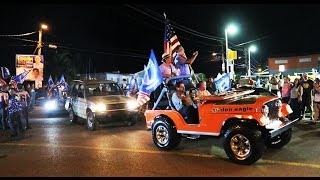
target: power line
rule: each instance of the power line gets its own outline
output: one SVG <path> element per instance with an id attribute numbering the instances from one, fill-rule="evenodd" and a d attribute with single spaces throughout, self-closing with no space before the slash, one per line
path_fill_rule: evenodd
<path id="1" fill-rule="evenodd" d="M 234 46 L 240 46 L 250 43 L 263 39 L 264 39 L 271 36 L 272 35 L 267 35 L 269 36 L 266 36 L 253 40 L 247 42 L 241 43 L 237 45 Z"/>
<path id="2" fill-rule="evenodd" d="M 12 39 L 19 40 L 29 42 L 33 42 L 38 43 L 38 41 L 36 41 L 28 39 L 20 38 L 10 37 L 8 37 Z"/>
<path id="3" fill-rule="evenodd" d="M 206 34 L 202 33 L 187 27 L 179 24 L 177 22 L 170 20 L 170 22 L 171 22 L 177 26 L 179 26 L 193 32 L 197 33 L 201 35 L 206 36 L 210 38 L 215 38 L 221 40 L 225 39 L 220 37 L 219 37 Z M 149 12 L 154 14 L 159 17 L 164 17 L 158 13 L 155 12 L 147 8 L 144 9 L 148 11 L 149 11 Z"/>
<path id="4" fill-rule="evenodd" d="M 35 31 L 33 32 L 21 34 L 9 35 L 0 35 L 0 37 L 9 37 L 22 36 L 27 36 L 38 32 L 39 31 Z"/>
<path id="5" fill-rule="evenodd" d="M 204 33 L 198 34 L 192 33 L 195 32 L 199 33 L 199 32 L 192 30 L 191 31 L 194 31 L 192 32 L 191 33 L 190 30 L 189 31 L 179 27 L 180 25 L 176 26 L 178 25 L 171 25 L 174 27 L 177 29 L 178 29 L 187 33 L 191 34 L 195 36 L 201 37 L 207 39 L 218 41 L 220 41 L 223 39 L 219 39 L 212 37 L 207 37 L 207 35 L 201 35 Z M 164 23 L 164 20 L 162 20 L 151 15 L 140 10 L 136 8 L 126 4 L 125 6 L 129 7 L 135 10 L 148 16 L 149 17 L 150 17 L 160 22 Z M 176 22 L 175 24 L 177 24 Z M 187 27 L 183 27 L 185 28 Z M 188 29 L 190 28 L 187 28 Z"/>

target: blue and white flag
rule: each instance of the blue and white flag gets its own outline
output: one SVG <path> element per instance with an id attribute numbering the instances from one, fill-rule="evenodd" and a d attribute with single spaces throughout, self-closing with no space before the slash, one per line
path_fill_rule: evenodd
<path id="1" fill-rule="evenodd" d="M 10 73 L 9 69 L 5 67 L 1 67 L 1 76 L 3 79 L 7 79 L 10 78 Z"/>
<path id="2" fill-rule="evenodd" d="M 59 85 L 64 88 L 61 90 L 68 90 L 69 87 L 68 86 L 67 81 L 66 83 L 63 73 L 58 84 Z"/>
<path id="3" fill-rule="evenodd" d="M 54 82 L 50 74 L 48 81 L 48 87 L 50 87 L 54 86 Z"/>
<path id="4" fill-rule="evenodd" d="M 145 103 L 150 100 L 150 95 L 162 82 L 162 78 L 161 74 L 155 55 L 153 50 L 151 48 L 151 52 L 148 64 L 144 71 L 145 71 L 143 81 L 140 87 L 139 92 L 137 99 L 137 102 L 139 106 L 143 105 Z"/>
<path id="5" fill-rule="evenodd" d="M 60 79 L 59 84 L 66 84 L 66 83 L 63 73 Z"/>
<path id="6" fill-rule="evenodd" d="M 19 84 L 23 84 L 24 81 L 28 74 L 31 70 L 24 70 L 24 72 L 23 72 L 18 75 L 12 77 L 11 80 L 14 81 Z"/>
<path id="7" fill-rule="evenodd" d="M 215 81 L 215 85 L 217 89 L 219 92 L 219 93 L 227 91 L 231 89 L 231 82 L 230 73 L 225 73 L 227 74 L 222 75 L 220 78 Z"/>

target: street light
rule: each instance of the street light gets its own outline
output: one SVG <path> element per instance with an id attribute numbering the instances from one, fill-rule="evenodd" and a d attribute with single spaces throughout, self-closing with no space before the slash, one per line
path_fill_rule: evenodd
<path id="1" fill-rule="evenodd" d="M 39 34 L 38 47 L 38 55 L 41 55 L 42 39 L 42 30 L 47 30 L 48 28 L 49 27 L 45 24 L 41 24 L 41 26 L 39 30 Z"/>
<path id="2" fill-rule="evenodd" d="M 252 45 L 251 45 L 248 50 L 248 54 L 249 58 L 248 63 L 248 77 L 251 77 L 251 66 L 250 61 L 251 63 L 250 56 L 250 52 L 255 52 L 257 50 L 256 46 Z"/>
<path id="3" fill-rule="evenodd" d="M 229 71 L 229 66 L 228 51 L 229 51 L 228 46 L 228 33 L 233 34 L 235 34 L 237 32 L 237 28 L 234 24 L 230 24 L 225 30 L 225 34 L 226 48 L 226 54 L 227 70 L 227 74 Z M 233 79 L 233 74 L 232 67 L 231 68 L 231 76 Z M 231 63 L 232 65 L 234 64 L 232 63 Z M 224 63 L 223 64 L 224 66 Z"/>

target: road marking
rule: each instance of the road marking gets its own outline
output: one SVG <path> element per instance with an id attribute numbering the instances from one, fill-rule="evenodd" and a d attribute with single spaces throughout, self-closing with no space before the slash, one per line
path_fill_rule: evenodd
<path id="1" fill-rule="evenodd" d="M 117 148 L 103 147 L 79 146 L 81 145 L 71 145 L 51 144 L 35 144 L 15 143 L 0 143 L 0 146 L 21 146 L 42 147 L 51 147 L 72 148 L 89 149 L 100 150 L 117 151 L 128 152 L 139 153 L 158 154 L 177 155 L 193 157 L 212 158 L 219 158 L 228 159 L 225 157 L 223 157 L 215 155 L 202 154 L 192 153 L 176 152 L 170 151 L 172 152 L 156 150 L 158 151 L 152 150 L 132 149 Z M 311 168 L 320 169 L 320 164 L 315 164 L 305 163 L 295 162 L 283 161 L 271 160 L 261 159 L 257 162 L 272 164 L 286 165 L 291 166 L 306 167 Z"/>

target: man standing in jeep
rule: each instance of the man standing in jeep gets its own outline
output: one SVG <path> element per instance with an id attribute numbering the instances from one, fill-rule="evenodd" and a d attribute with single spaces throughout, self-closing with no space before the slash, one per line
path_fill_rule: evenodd
<path id="1" fill-rule="evenodd" d="M 174 60 L 175 66 L 178 69 L 180 69 L 180 75 L 189 75 L 191 74 L 189 66 L 189 64 L 192 64 L 198 55 L 198 51 L 196 51 L 192 54 L 191 58 L 187 58 L 183 47 L 181 46 L 183 45 L 178 45 L 176 48 L 176 52 L 177 54 Z"/>
<path id="2" fill-rule="evenodd" d="M 198 123 L 196 120 L 197 107 L 194 103 L 189 94 L 186 94 L 185 89 L 183 82 L 182 83 L 181 81 L 176 83 L 176 91 L 173 93 L 172 97 L 172 101 L 175 108 L 183 117 L 188 124 L 194 124 Z"/>

